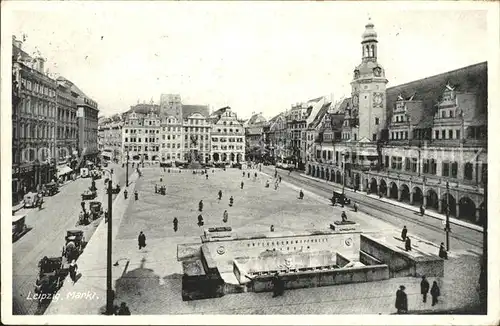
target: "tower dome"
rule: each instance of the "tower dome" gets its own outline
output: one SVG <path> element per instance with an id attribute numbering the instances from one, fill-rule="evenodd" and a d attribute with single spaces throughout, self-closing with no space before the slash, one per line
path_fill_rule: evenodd
<path id="1" fill-rule="evenodd" d="M 362 43 L 366 42 L 373 41 L 377 42 L 377 34 L 375 30 L 374 29 L 374 25 L 370 20 L 365 26 L 365 30 L 363 34 L 362 35 Z"/>

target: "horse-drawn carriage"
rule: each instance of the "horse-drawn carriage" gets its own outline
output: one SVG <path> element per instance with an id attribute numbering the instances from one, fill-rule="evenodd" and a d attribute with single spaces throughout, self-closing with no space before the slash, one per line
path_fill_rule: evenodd
<path id="1" fill-rule="evenodd" d="M 92 200 L 96 198 L 97 196 L 97 191 L 95 190 L 92 191 L 89 189 L 83 192 L 81 196 L 82 196 L 82 200 Z"/>
<path id="2" fill-rule="evenodd" d="M 67 274 L 67 270 L 63 269 L 62 263 L 63 257 L 53 257 L 49 258 L 45 256 L 38 262 L 39 272 L 38 277 L 35 283 L 35 293 L 40 294 L 42 298 L 45 297 L 52 297 L 50 296 L 42 296 L 44 295 L 53 294 L 57 292 L 60 288 L 64 279 Z"/>
<path id="3" fill-rule="evenodd" d="M 93 220 L 98 219 L 103 213 L 102 203 L 101 202 L 93 201 L 89 203 L 89 213 L 91 216 Z"/>
<path id="4" fill-rule="evenodd" d="M 24 215 L 13 215 L 12 218 L 12 235 L 13 241 L 17 240 L 20 237 L 27 232 L 27 227 L 25 223 L 26 214 L 22 214 Z"/>
<path id="5" fill-rule="evenodd" d="M 85 246 L 85 241 L 84 232 L 81 230 L 68 230 L 65 239 L 66 242 L 62 250 L 63 264 L 62 262 L 64 268 L 67 264 L 69 265 L 72 261 L 77 259 L 82 252 Z"/>

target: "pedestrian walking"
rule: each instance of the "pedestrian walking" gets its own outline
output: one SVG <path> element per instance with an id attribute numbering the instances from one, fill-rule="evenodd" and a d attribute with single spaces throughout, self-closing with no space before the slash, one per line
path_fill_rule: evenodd
<path id="1" fill-rule="evenodd" d="M 159 185 L 155 184 L 155 193 L 158 193 L 158 186 Z"/>
<path id="2" fill-rule="evenodd" d="M 405 250 L 407 251 L 411 251 L 411 241 L 409 236 L 406 237 L 405 246 Z"/>
<path id="3" fill-rule="evenodd" d="M 234 202 L 233 196 L 231 196 L 229 200 L 229 206 L 232 207 Z"/>
<path id="4" fill-rule="evenodd" d="M 279 183 L 281 183 L 282 179 L 281 175 L 278 176 Z"/>
<path id="5" fill-rule="evenodd" d="M 423 277 L 422 275 L 422 280 L 420 284 L 420 288 L 424 304 L 425 302 L 426 304 L 427 294 L 429 292 L 429 288 L 430 286 L 428 281 L 427 280 L 425 274 Z"/>
<path id="6" fill-rule="evenodd" d="M 131 313 L 128 307 L 125 302 L 121 302 L 119 309 L 118 307 L 117 315 L 131 315 Z"/>
<path id="7" fill-rule="evenodd" d="M 203 210 L 203 200 L 200 200 L 199 205 L 199 209 L 198 209 L 201 213 Z"/>
<path id="8" fill-rule="evenodd" d="M 244 177 L 245 176 L 245 172 L 243 171 L 242 173 L 244 174 L 242 176 Z"/>
<path id="9" fill-rule="evenodd" d="M 406 286 L 401 285 L 399 290 L 397 290 L 396 294 L 396 298 L 395 307 L 397 310 L 397 314 L 402 314 L 407 313 L 408 309 L 407 296 L 405 292 L 404 293 L 405 287 Z"/>
<path id="10" fill-rule="evenodd" d="M 137 201 L 139 197 L 138 198 L 138 194 L 137 189 L 134 193 L 135 200 Z"/>
<path id="11" fill-rule="evenodd" d="M 270 232 L 274 232 L 274 225 L 271 225 L 270 228 Z"/>
<path id="12" fill-rule="evenodd" d="M 303 200 L 302 199 L 304 198 L 304 194 L 302 190 L 300 190 L 299 195 L 299 199 Z"/>
<path id="13" fill-rule="evenodd" d="M 209 178 L 207 173 L 206 176 L 206 180 L 210 179 Z"/>
<path id="14" fill-rule="evenodd" d="M 247 173 L 248 178 L 250 178 L 250 172 Z"/>
<path id="15" fill-rule="evenodd" d="M 222 197 L 222 192 L 223 191 L 219 190 L 218 195 L 218 200 L 220 201 Z"/>
<path id="16" fill-rule="evenodd" d="M 448 255 L 443 242 L 441 242 L 439 250 L 439 257 L 443 259 L 448 259 Z"/>
<path id="17" fill-rule="evenodd" d="M 174 216 L 173 223 L 174 232 L 177 232 L 178 228 L 178 219 L 175 217 Z"/>
<path id="18" fill-rule="evenodd" d="M 43 202 L 43 196 L 40 196 L 39 199 L 39 204 L 38 206 L 39 210 L 42 210 Z"/>
<path id="19" fill-rule="evenodd" d="M 69 266 L 69 272 L 70 278 L 73 282 L 73 285 L 76 281 L 77 271 L 78 267 L 75 260 L 72 260 Z"/>
<path id="20" fill-rule="evenodd" d="M 353 208 L 356 213 L 358 210 L 358 206 L 356 202 L 353 203 Z"/>
<path id="21" fill-rule="evenodd" d="M 255 178 L 257 178 L 257 172 L 255 172 L 254 175 Z"/>
<path id="22" fill-rule="evenodd" d="M 244 184 L 243 180 L 240 185 L 241 187 L 242 190 L 244 186 Z"/>
<path id="23" fill-rule="evenodd" d="M 440 289 L 436 281 L 434 281 L 431 289 L 430 292 L 432 299 L 432 306 L 433 306 L 438 303 L 438 298 L 440 295 Z"/>
<path id="24" fill-rule="evenodd" d="M 200 227 L 204 225 L 204 221 L 202 216 L 200 213 L 198 216 L 198 226 Z"/>
<path id="25" fill-rule="evenodd" d="M 406 240 L 407 234 L 408 231 L 406 226 L 404 226 L 401 233 L 401 237 L 403 240 L 404 241 Z"/>
<path id="26" fill-rule="evenodd" d="M 124 199 L 127 199 L 128 195 L 128 192 L 126 188 L 123 193 L 124 195 Z"/>
<path id="27" fill-rule="evenodd" d="M 425 214 L 425 210 L 423 206 L 424 205 L 420 205 L 420 209 L 419 207 L 420 211 L 420 215 L 423 216 Z"/>
<path id="28" fill-rule="evenodd" d="M 139 250 L 143 248 L 144 247 L 146 247 L 146 237 L 143 232 L 144 231 L 140 231 L 140 233 L 138 237 L 138 242 Z"/>
<path id="29" fill-rule="evenodd" d="M 83 211 L 85 211 L 85 201 L 81 201 L 81 206 Z"/>
<path id="30" fill-rule="evenodd" d="M 223 214 L 223 222 L 226 223 L 227 223 L 228 219 L 228 213 L 226 209 Z"/>

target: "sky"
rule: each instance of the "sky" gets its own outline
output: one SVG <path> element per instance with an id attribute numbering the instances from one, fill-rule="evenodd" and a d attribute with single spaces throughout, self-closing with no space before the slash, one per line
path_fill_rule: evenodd
<path id="1" fill-rule="evenodd" d="M 378 61 L 385 69 L 389 87 L 488 60 L 488 28 L 486 7 L 480 5 L 466 10 L 459 6 L 430 9 L 421 6 L 405 7 L 395 2 L 387 6 L 378 6 L 373 3 L 299 2 L 247 2 L 243 3 L 173 2 L 138 3 L 127 1 L 113 3 L 48 2 L 16 8 L 9 24 L 17 38 L 27 35 L 23 47 L 30 54 L 37 48 L 46 60 L 46 68 L 72 81 L 89 96 L 98 102 L 102 116 L 123 112 L 139 101 L 158 103 L 162 93 L 180 94 L 183 104 L 206 104 L 213 110 L 230 105 L 240 118 L 247 118 L 254 112 L 261 112 L 268 119 L 287 109 L 293 104 L 326 95 L 336 100 L 350 96 L 353 70 L 361 61 L 361 36 L 370 17 L 378 34 Z"/>

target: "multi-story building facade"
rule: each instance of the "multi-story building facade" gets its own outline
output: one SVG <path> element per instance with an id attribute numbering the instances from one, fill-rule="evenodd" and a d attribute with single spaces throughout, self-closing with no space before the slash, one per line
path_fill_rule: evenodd
<path id="1" fill-rule="evenodd" d="M 14 204 L 20 200 L 26 191 L 35 190 L 43 184 L 49 182 L 56 177 L 56 133 L 57 110 L 56 93 L 57 85 L 54 79 L 47 76 L 44 70 L 44 59 L 40 57 L 32 57 L 22 50 L 22 42 L 13 37 L 13 48 L 12 57 L 13 69 L 12 74 L 13 80 L 12 137 L 12 191 Z"/>
<path id="2" fill-rule="evenodd" d="M 291 155 L 291 153 L 289 149 L 290 147 L 288 143 L 288 135 L 286 117 L 286 113 L 281 113 L 269 120 L 269 128 L 268 135 L 265 137 L 269 139 L 270 149 L 270 155 L 274 161 L 282 161 Z"/>
<path id="3" fill-rule="evenodd" d="M 462 219 L 481 224 L 485 217 L 484 192 L 487 170 L 486 124 L 487 110 L 487 63 L 482 63 L 386 89 L 387 80 L 383 69 L 377 61 L 377 37 L 373 24 L 369 22 L 362 37 L 362 63 L 355 69 L 352 84 L 352 95 L 343 108 L 343 121 L 340 140 L 336 139 L 325 154 L 324 141 L 317 144 L 317 162 L 307 165 L 307 174 L 341 183 L 347 186 L 417 205 Z"/>
<path id="4" fill-rule="evenodd" d="M 72 90 L 79 95 L 77 102 L 78 134 L 78 151 L 80 159 L 79 167 L 85 166 L 88 162 L 97 163 L 99 151 L 98 148 L 98 115 L 99 113 L 98 104 L 84 93 L 77 87 L 73 84 Z"/>
<path id="5" fill-rule="evenodd" d="M 160 154 L 162 163 L 168 163 L 172 164 L 177 161 L 178 162 L 182 161 L 184 156 L 183 155 L 184 151 L 183 128 L 182 121 L 177 120 L 176 116 L 172 116 L 163 116 L 161 120 L 161 143 Z"/>
<path id="6" fill-rule="evenodd" d="M 117 162 L 123 160 L 121 159 L 122 151 L 122 133 L 123 123 L 122 118 L 120 114 L 116 114 L 108 118 L 99 118 L 98 134 L 99 142 L 99 151 L 101 154 L 102 159 L 109 161 L 113 161 Z"/>
<path id="7" fill-rule="evenodd" d="M 56 93 L 57 97 L 57 113 L 56 130 L 57 176 L 63 179 L 68 178 L 76 167 L 77 163 L 78 136 L 77 103 L 79 95 L 72 90 L 73 83 L 62 77 L 58 77 Z"/>
<path id="8" fill-rule="evenodd" d="M 208 106 L 194 105 L 182 105 L 183 124 L 182 125 L 183 129 L 184 157 L 184 161 L 197 161 L 203 163 L 209 163 L 211 156 L 211 125 L 208 119 L 209 115 L 209 111 Z"/>
<path id="9" fill-rule="evenodd" d="M 266 145 L 268 142 L 266 135 L 268 134 L 264 132 L 264 130 L 268 124 L 267 120 L 263 117 L 262 113 L 254 113 L 243 125 L 245 131 L 246 151 L 246 155 L 247 159 L 252 160 L 261 160 L 264 155 L 268 152 Z"/>
<path id="10" fill-rule="evenodd" d="M 132 107 L 130 111 L 125 114 L 125 118 L 122 135 L 122 162 L 126 163 L 128 154 L 128 161 L 134 163 L 139 163 L 156 164 L 160 162 L 160 148 L 162 145 L 160 130 L 162 130 L 161 119 L 159 113 L 159 106 L 152 104 L 139 104 Z"/>
<path id="11" fill-rule="evenodd" d="M 236 113 L 232 111 L 230 107 L 224 107 L 211 114 L 210 119 L 212 126 L 211 138 L 212 154 L 212 158 L 213 162 L 235 163 L 245 161 L 245 132 L 242 124 L 238 121 Z"/>

